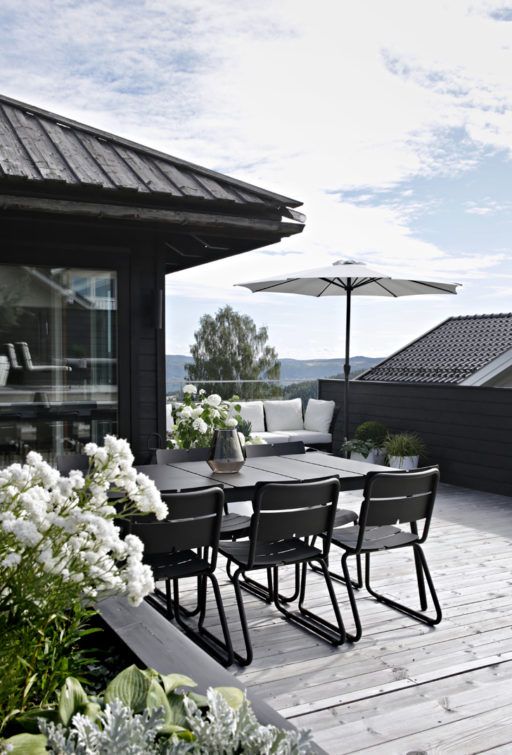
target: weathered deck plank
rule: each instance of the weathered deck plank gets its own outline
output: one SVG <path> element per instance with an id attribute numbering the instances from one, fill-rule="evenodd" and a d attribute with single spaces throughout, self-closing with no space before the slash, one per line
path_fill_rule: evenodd
<path id="1" fill-rule="evenodd" d="M 363 590 L 358 597 L 364 632 L 360 643 L 335 649 L 295 627 L 285 624 L 273 609 L 248 596 L 246 605 L 255 648 L 255 660 L 249 668 L 236 671 L 239 679 L 297 725 L 311 728 L 317 742 L 331 754 L 401 755 L 409 752 L 442 753 L 512 752 L 512 499 L 499 496 L 442 485 L 426 552 L 444 612 L 443 622 L 434 630 L 375 602 Z M 375 558 L 374 581 L 377 589 L 414 600 L 416 594 L 409 556 L 396 552 Z M 235 644 L 241 640 L 229 584 L 223 590 Z M 312 604 L 322 613 L 328 610 L 319 578 L 311 574 Z M 335 587 L 347 624 L 351 624 L 345 589 L 340 583 Z M 348 494 L 342 504 L 357 509 L 357 494 Z M 291 587 L 291 577 L 285 577 L 281 586 L 284 593 Z M 334 550 L 332 561 L 334 569 L 338 564 Z"/>

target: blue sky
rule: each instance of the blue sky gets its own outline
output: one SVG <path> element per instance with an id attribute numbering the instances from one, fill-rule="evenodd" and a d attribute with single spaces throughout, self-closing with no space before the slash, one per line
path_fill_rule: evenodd
<path id="1" fill-rule="evenodd" d="M 512 310 L 512 198 L 511 183 L 512 105 L 512 5 L 486 0 L 315 0 L 215 0 L 105 0 L 101 2 L 78 0 L 2 0 L 0 7 L 2 93 L 91 124 L 303 201 L 308 221 L 304 233 L 273 247 L 168 277 L 167 351 L 186 354 L 201 315 L 228 303 L 269 327 L 270 339 L 282 357 L 332 357 L 342 355 L 343 300 L 251 294 L 233 283 L 316 266 L 346 257 L 364 260 L 386 273 L 460 282 L 464 288 L 457 297 L 421 297 L 391 301 L 358 298 L 353 315 L 353 354 L 387 355 L 448 316 Z"/>

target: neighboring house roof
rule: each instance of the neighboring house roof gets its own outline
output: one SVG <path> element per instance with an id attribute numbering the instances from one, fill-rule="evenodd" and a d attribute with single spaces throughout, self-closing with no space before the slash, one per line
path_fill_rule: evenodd
<path id="1" fill-rule="evenodd" d="M 160 206 L 187 204 L 231 206 L 233 212 L 246 212 L 248 207 L 265 212 L 270 208 L 296 220 L 303 221 L 304 217 L 290 209 L 301 206 L 301 202 L 224 175 L 119 137 L 4 96 L 0 95 L 0 184 L 15 188 L 30 183 L 31 187 L 47 193 L 49 188 L 54 192 L 66 187 L 67 192 L 81 190 L 100 192 L 115 202 L 122 202 L 135 195 L 139 204 L 157 201 Z"/>
<path id="2" fill-rule="evenodd" d="M 512 313 L 451 317 L 377 365 L 356 378 L 360 381 L 454 384 L 482 384 L 494 379 L 496 375 L 512 366 Z"/>

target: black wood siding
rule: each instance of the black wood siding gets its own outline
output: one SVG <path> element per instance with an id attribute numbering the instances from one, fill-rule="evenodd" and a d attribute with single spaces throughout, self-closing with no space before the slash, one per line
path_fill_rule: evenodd
<path id="1" fill-rule="evenodd" d="M 161 237 L 150 229 L 125 228 L 108 223 L 71 221 L 50 221 L 45 218 L 10 218 L 0 217 L 0 263 L 67 266 L 117 270 L 118 278 L 118 374 L 119 396 L 118 435 L 129 440 L 138 463 L 143 463 L 149 460 L 148 445 L 156 445 L 152 435 L 156 432 L 162 435 L 165 429 L 165 375 L 164 312 L 160 315 L 159 291 L 165 291 L 165 271 Z"/>
<path id="2" fill-rule="evenodd" d="M 383 422 L 391 432 L 410 431 L 418 433 L 427 445 L 428 457 L 420 462 L 439 464 L 443 482 L 512 496 L 512 390 L 482 387 L 378 383 L 368 383 L 353 381 L 350 387 L 350 435 L 358 424 L 369 419 Z M 340 409 L 334 433 L 334 451 L 338 451 L 343 439 L 343 382 L 339 380 L 319 380 L 319 398 L 333 400 Z"/>

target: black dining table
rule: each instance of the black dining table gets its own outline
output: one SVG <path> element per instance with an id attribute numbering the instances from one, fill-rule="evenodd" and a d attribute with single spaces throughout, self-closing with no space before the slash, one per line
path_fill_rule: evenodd
<path id="1" fill-rule="evenodd" d="M 206 461 L 190 461 L 138 466 L 137 470 L 146 474 L 152 479 L 161 492 L 179 492 L 194 488 L 222 486 L 227 502 L 245 501 L 251 499 L 257 482 L 269 482 L 304 481 L 330 476 L 337 477 L 340 481 L 342 491 L 363 489 L 367 474 L 376 471 L 390 471 L 389 467 L 344 459 L 321 452 L 309 452 L 304 454 L 294 454 L 283 456 L 266 456 L 247 459 L 241 470 L 236 473 L 223 473 L 213 472 Z"/>

